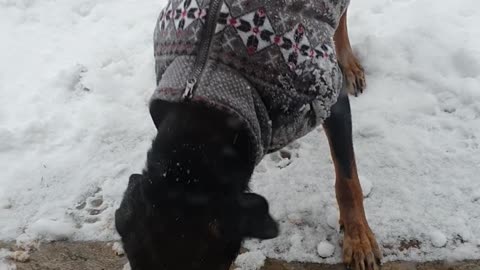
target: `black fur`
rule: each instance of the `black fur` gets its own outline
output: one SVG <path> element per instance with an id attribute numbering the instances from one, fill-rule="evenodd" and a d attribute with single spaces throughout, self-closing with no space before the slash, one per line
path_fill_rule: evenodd
<path id="1" fill-rule="evenodd" d="M 133 270 L 228 270 L 239 251 L 243 239 L 247 237 L 272 238 L 278 235 L 277 225 L 270 215 L 267 201 L 258 194 L 248 193 L 248 183 L 254 168 L 250 146 L 245 128 L 231 117 L 209 109 L 186 104 L 170 106 L 163 104 L 151 104 L 151 113 L 158 130 L 158 133 L 147 156 L 146 167 L 141 175 L 132 175 L 120 207 L 116 213 L 116 226 Z"/>
<path id="2" fill-rule="evenodd" d="M 329 118 L 327 118 L 324 124 L 325 129 L 329 134 L 331 148 L 337 160 L 343 174 L 348 179 L 352 179 L 352 168 L 354 160 L 353 142 L 352 135 L 352 128 L 351 109 L 348 94 L 343 88 L 336 104 L 331 109 L 331 114 Z"/>

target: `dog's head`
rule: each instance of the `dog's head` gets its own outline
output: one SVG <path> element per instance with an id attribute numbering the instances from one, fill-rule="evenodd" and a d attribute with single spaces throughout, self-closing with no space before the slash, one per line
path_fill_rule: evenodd
<path id="1" fill-rule="evenodd" d="M 230 115 L 201 106 L 194 106 L 152 103 L 151 112 L 158 131 L 157 135 L 148 154 L 146 167 L 142 175 L 132 175 L 121 205 L 116 214 L 116 225 L 124 243 L 124 247 L 133 269 L 196 270 L 228 270 L 239 251 L 242 240 L 250 237 L 266 239 L 275 237 L 278 233 L 277 225 L 270 215 L 267 201 L 257 194 L 245 193 L 254 167 L 250 137 L 242 123 Z"/>
<path id="2" fill-rule="evenodd" d="M 278 235 L 278 228 L 276 223 L 270 215 L 267 201 L 262 196 L 251 193 L 244 193 L 231 198 L 214 194 L 210 195 L 190 193 L 183 191 L 167 189 L 160 191 L 158 186 L 152 186 L 152 181 L 141 175 L 132 175 L 122 203 L 116 214 L 116 226 L 133 269 L 195 269 L 228 270 L 239 251 L 242 240 L 249 237 L 265 239 L 273 238 Z M 152 199 L 151 189 L 156 190 L 157 195 Z"/>

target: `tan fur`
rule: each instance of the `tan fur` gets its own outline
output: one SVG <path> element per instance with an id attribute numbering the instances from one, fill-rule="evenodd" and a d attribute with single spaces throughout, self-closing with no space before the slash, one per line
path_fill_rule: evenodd
<path id="1" fill-rule="evenodd" d="M 366 217 L 363 204 L 363 194 L 358 175 L 354 157 L 351 166 L 350 178 L 343 173 L 334 153 L 332 144 L 330 144 L 331 153 L 335 168 L 336 176 L 336 182 L 335 187 L 337 200 L 340 211 L 340 224 L 344 231 L 343 248 L 343 258 L 344 264 L 354 270 L 378 270 L 382 255 L 374 235 L 369 226 Z M 330 140 L 328 129 L 325 129 L 327 136 Z"/>
<path id="2" fill-rule="evenodd" d="M 350 42 L 348 34 L 347 21 L 347 10 L 341 18 L 339 25 L 335 33 L 334 38 L 336 49 L 338 62 L 345 76 L 347 87 L 349 93 L 356 96 L 364 91 L 366 87 L 366 84 L 364 70 L 356 57 L 353 53 Z"/>

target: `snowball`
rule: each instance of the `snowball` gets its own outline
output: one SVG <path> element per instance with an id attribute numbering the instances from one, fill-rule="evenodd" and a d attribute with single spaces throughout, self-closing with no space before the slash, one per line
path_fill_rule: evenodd
<path id="1" fill-rule="evenodd" d="M 236 269 L 247 270 L 255 270 L 259 269 L 264 266 L 265 260 L 266 260 L 266 256 L 260 251 L 254 251 L 250 252 L 247 252 L 242 254 L 238 256 L 235 262 L 235 264 L 238 268 Z"/>
<path id="2" fill-rule="evenodd" d="M 335 246 L 333 246 L 330 242 L 326 241 L 323 241 L 317 245 L 317 251 L 320 257 L 325 258 L 332 257 L 335 251 Z"/>
<path id="3" fill-rule="evenodd" d="M 301 214 L 297 213 L 292 213 L 287 216 L 288 221 L 293 224 L 299 226 L 304 224 L 303 216 Z"/>
<path id="4" fill-rule="evenodd" d="M 339 228 L 339 214 L 337 210 L 338 209 L 330 209 L 327 214 L 327 222 L 328 226 L 332 228 L 333 229 L 338 230 Z"/>
<path id="5" fill-rule="evenodd" d="M 9 199 L 0 197 L 0 209 L 4 209 L 7 210 L 12 208 L 12 204 L 10 200 Z M 1 193 L 0 195 L 1 197 Z"/>
<path id="6" fill-rule="evenodd" d="M 0 209 L 8 209 L 12 208 L 12 204 L 9 198 L 7 198 L 7 192 L 3 189 L 0 186 Z"/>
<path id="7" fill-rule="evenodd" d="M 433 246 L 439 248 L 446 246 L 447 242 L 447 239 L 445 235 L 441 232 L 437 230 L 435 230 L 430 233 L 430 238 Z"/>
<path id="8" fill-rule="evenodd" d="M 112 249 L 118 257 L 119 256 L 123 256 L 125 253 L 123 246 L 120 242 L 115 242 L 112 247 Z"/>
<path id="9" fill-rule="evenodd" d="M 11 254 L 11 259 L 12 259 L 17 262 L 21 262 L 24 263 L 29 261 L 30 257 L 31 256 L 27 253 L 29 252 L 21 251 L 16 251 Z"/>
<path id="10" fill-rule="evenodd" d="M 38 250 L 40 243 L 32 236 L 25 233 L 20 235 L 16 238 L 16 247 L 23 250 L 27 251 L 31 251 Z"/>
<path id="11" fill-rule="evenodd" d="M 480 203 L 480 190 L 476 190 L 473 194 L 472 198 L 472 202 L 479 203 Z"/>

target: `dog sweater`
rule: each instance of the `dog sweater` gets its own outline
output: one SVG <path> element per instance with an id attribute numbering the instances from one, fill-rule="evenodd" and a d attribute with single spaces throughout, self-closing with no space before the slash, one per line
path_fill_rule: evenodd
<path id="1" fill-rule="evenodd" d="M 154 48 L 157 82 L 157 87 L 152 97 L 151 106 L 155 106 L 154 122 L 161 121 L 163 110 L 168 110 L 169 105 L 181 103 L 201 104 L 237 117 L 246 125 L 254 151 L 252 158 L 257 164 L 265 154 L 278 150 L 298 138 L 302 137 L 319 125 L 329 116 L 331 107 L 336 103 L 343 81 L 343 77 L 336 58 L 333 37 L 341 16 L 349 4 L 349 0 L 170 0 L 159 16 L 154 35 Z"/>

